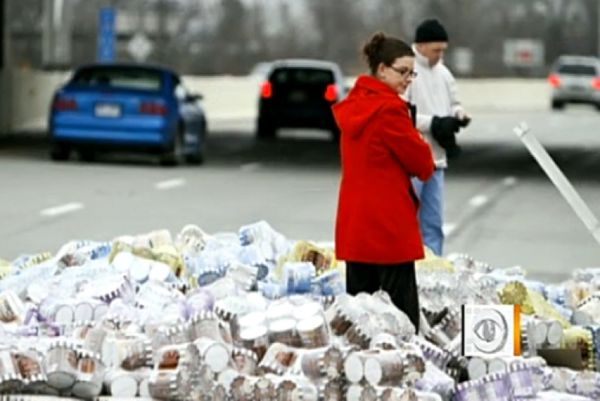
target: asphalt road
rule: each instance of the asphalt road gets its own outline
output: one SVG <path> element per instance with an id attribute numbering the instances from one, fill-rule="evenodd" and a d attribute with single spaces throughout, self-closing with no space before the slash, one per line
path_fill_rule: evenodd
<path id="1" fill-rule="evenodd" d="M 211 122 L 208 156 L 205 166 L 162 167 L 151 157 L 131 155 L 103 155 L 92 163 L 73 159 L 65 164 L 49 161 L 44 137 L 32 135 L 0 138 L 0 258 L 11 259 L 21 254 L 56 250 L 70 239 L 108 240 L 120 234 L 135 234 L 166 227 L 175 235 L 184 224 L 195 223 L 209 232 L 234 231 L 242 225 L 264 219 L 289 238 L 331 241 L 333 235 L 339 176 L 338 148 L 320 131 L 285 131 L 275 143 L 258 143 L 252 137 L 253 121 Z M 521 265 L 535 278 L 549 281 L 564 280 L 575 267 L 600 266 L 600 248 L 512 131 L 519 122 L 526 121 L 557 162 L 596 215 L 600 215 L 600 112 L 580 106 L 561 113 L 544 112 L 528 113 L 475 113 L 472 126 L 459 137 L 464 153 L 451 163 L 446 182 L 446 230 L 448 234 L 446 253 L 462 252 L 498 267 Z"/>

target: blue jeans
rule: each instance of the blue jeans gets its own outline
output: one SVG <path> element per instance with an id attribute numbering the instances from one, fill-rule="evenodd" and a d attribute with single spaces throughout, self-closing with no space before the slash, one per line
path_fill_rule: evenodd
<path id="1" fill-rule="evenodd" d="M 423 182 L 416 178 L 412 179 L 413 186 L 416 194 L 420 201 L 419 219 L 421 231 L 425 245 L 433 251 L 436 255 L 441 256 L 443 251 L 444 234 L 442 229 L 443 225 L 443 217 L 444 175 L 444 169 L 436 169 L 432 177 L 427 181 Z"/>

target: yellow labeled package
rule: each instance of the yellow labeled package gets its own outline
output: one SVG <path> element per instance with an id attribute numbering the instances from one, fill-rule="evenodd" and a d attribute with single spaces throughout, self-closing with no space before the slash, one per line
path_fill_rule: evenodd
<path id="1" fill-rule="evenodd" d="M 549 303 L 546 300 L 543 295 L 535 291 L 528 289 L 522 282 L 514 281 L 505 285 L 499 294 L 501 302 L 507 305 L 520 305 L 521 312 L 525 314 L 538 316 L 542 318 L 557 320 L 565 329 L 571 327 L 571 325 L 568 320 L 564 318 L 562 314 Z"/>

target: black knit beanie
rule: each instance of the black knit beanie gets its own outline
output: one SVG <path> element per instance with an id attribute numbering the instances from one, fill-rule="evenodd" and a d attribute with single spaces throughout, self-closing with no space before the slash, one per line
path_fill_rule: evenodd
<path id="1" fill-rule="evenodd" d="M 415 43 L 436 42 L 448 42 L 448 35 L 445 29 L 441 23 L 436 19 L 429 19 L 424 21 L 417 27 L 416 32 L 415 39 Z"/>

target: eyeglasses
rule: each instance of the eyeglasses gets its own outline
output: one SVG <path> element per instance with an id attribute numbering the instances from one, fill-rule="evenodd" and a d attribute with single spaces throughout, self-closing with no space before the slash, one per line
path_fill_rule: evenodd
<path id="1" fill-rule="evenodd" d="M 418 74 L 418 73 L 405 67 L 402 67 L 398 68 L 390 65 L 389 68 L 390 68 L 398 73 L 404 77 L 416 78 Z"/>

